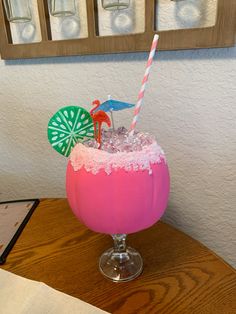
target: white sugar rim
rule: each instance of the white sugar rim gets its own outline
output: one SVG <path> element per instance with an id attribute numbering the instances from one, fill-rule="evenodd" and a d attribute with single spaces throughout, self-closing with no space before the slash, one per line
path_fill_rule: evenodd
<path id="1" fill-rule="evenodd" d="M 163 160 L 166 162 L 164 151 L 162 149 L 155 141 L 152 144 L 144 146 L 141 151 L 108 153 L 109 152 L 86 146 L 80 143 L 76 144 L 72 151 L 70 155 L 70 161 L 74 171 L 77 171 L 84 167 L 86 171 L 96 174 L 101 170 L 104 170 L 109 175 L 113 170 L 122 169 L 129 171 L 148 170 L 151 174 L 151 165 L 162 162 Z"/>

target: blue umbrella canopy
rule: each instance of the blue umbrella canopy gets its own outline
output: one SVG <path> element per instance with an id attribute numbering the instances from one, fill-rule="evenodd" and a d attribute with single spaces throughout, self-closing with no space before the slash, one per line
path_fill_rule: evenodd
<path id="1" fill-rule="evenodd" d="M 106 112 L 111 111 L 117 111 L 134 107 L 136 105 L 128 103 L 116 100 L 110 99 L 101 104 L 95 111 L 102 110 Z"/>

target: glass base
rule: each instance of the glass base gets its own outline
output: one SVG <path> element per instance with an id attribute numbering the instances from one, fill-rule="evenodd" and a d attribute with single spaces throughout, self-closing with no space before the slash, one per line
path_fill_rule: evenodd
<path id="1" fill-rule="evenodd" d="M 51 12 L 51 15 L 55 17 L 66 17 L 75 15 L 75 12 L 71 11 L 53 11 L 55 12 Z"/>
<path id="2" fill-rule="evenodd" d="M 128 8 L 130 4 L 130 0 L 102 0 L 102 7 L 106 10 L 121 10 L 126 9 Z"/>
<path id="3" fill-rule="evenodd" d="M 131 280 L 135 278 L 140 275 L 143 269 L 143 263 L 141 255 L 134 249 L 128 246 L 123 252 L 117 252 L 113 247 L 104 252 L 100 258 L 99 264 L 99 268 L 102 274 L 107 278 L 115 282 L 126 282 Z"/>
<path id="4" fill-rule="evenodd" d="M 107 5 L 102 7 L 106 10 L 112 11 L 117 10 L 123 10 L 128 8 L 128 5 Z"/>
<path id="5" fill-rule="evenodd" d="M 31 21 L 31 17 L 9 17 L 9 22 L 14 23 L 26 23 Z"/>

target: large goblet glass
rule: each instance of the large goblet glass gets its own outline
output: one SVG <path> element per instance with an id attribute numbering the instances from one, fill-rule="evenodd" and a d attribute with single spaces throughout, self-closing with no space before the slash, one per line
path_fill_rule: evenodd
<path id="1" fill-rule="evenodd" d="M 68 200 L 72 210 L 79 220 L 90 229 L 96 232 L 103 233 L 111 235 L 114 241 L 114 247 L 104 252 L 100 258 L 99 267 L 103 275 L 112 280 L 117 282 L 128 281 L 138 276 L 142 271 L 143 264 L 141 256 L 136 250 L 126 246 L 126 235 L 140 231 L 149 227 L 158 221 L 166 209 L 169 192 L 169 175 L 168 168 L 163 151 L 155 142 L 148 147 L 146 146 L 139 152 L 116 153 L 112 154 L 107 152 L 92 148 L 86 147 L 82 144 L 77 144 L 72 151 L 70 159 L 68 163 L 66 177 L 66 188 Z"/>

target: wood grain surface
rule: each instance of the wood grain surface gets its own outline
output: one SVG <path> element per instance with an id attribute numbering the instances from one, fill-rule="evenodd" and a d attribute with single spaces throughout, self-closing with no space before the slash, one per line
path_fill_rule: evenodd
<path id="1" fill-rule="evenodd" d="M 65 199 L 46 199 L 41 201 L 8 257 L 6 263 L 1 268 L 27 278 L 43 282 L 54 288 L 81 299 L 109 312 L 126 314 L 127 313 L 191 313 L 231 314 L 236 313 L 236 273 L 232 268 L 208 249 L 195 240 L 161 221 L 147 230 L 128 236 L 128 244 L 140 252 L 144 260 L 144 270 L 140 277 L 128 283 L 114 283 L 104 278 L 98 270 L 98 260 L 103 251 L 112 246 L 112 241 L 109 236 L 92 232 L 80 223 L 73 215 Z"/>

